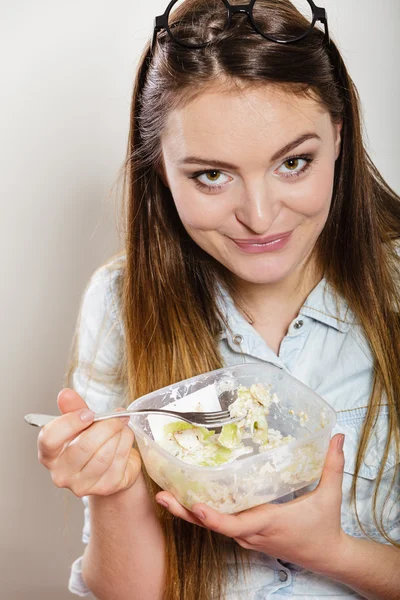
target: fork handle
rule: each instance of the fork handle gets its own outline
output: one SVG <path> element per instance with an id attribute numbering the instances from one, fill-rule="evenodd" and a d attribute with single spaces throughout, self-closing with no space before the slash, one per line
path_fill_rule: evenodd
<path id="1" fill-rule="evenodd" d="M 145 413 L 160 414 L 166 416 L 173 416 L 191 424 L 192 422 L 184 417 L 181 413 L 176 413 L 172 411 L 152 409 L 141 409 L 139 410 L 131 411 L 127 410 L 114 412 L 110 411 L 99 413 L 95 413 L 94 422 L 117 417 L 119 418 L 134 415 L 132 414 Z M 33 426 L 42 427 L 62 415 L 56 416 L 38 413 L 33 413 L 31 414 L 27 414 L 24 418 L 27 423 Z"/>
<path id="2" fill-rule="evenodd" d="M 137 414 L 156 414 L 175 417 L 186 422 L 191 424 L 193 422 L 183 416 L 183 413 L 160 409 L 139 409 L 135 410 L 129 410 L 114 412 L 110 411 L 101 413 L 96 413 L 93 421 L 98 421 L 105 420 L 109 418 L 131 416 Z M 190 417 L 193 414 L 189 413 Z"/>

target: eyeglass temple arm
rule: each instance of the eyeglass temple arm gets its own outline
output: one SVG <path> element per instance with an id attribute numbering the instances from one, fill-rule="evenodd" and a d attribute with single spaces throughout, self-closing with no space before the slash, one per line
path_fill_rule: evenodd
<path id="1" fill-rule="evenodd" d="M 325 35 L 328 45 L 330 42 L 330 38 L 328 25 L 327 14 L 325 8 L 318 7 L 314 5 L 315 22 L 316 21 L 320 21 L 324 26 L 325 31 Z"/>
<path id="2" fill-rule="evenodd" d="M 168 26 L 168 20 L 166 15 L 165 13 L 162 15 L 156 16 L 154 20 L 154 25 L 152 41 L 151 46 L 151 53 L 153 54 L 156 42 L 158 32 L 160 32 L 160 31 Z"/>

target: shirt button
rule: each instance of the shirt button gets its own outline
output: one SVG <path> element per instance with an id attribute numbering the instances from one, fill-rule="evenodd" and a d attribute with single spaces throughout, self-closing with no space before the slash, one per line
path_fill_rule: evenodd
<path id="1" fill-rule="evenodd" d="M 280 570 L 278 574 L 279 580 L 283 582 L 287 581 L 288 577 L 288 575 L 284 570 Z"/>
<path id="2" fill-rule="evenodd" d="M 240 335 L 235 335 L 233 338 L 233 343 L 236 345 L 240 346 L 243 341 L 243 337 Z"/>
<path id="3" fill-rule="evenodd" d="M 303 320 L 296 320 L 294 324 L 294 328 L 297 330 L 301 329 L 304 323 Z"/>

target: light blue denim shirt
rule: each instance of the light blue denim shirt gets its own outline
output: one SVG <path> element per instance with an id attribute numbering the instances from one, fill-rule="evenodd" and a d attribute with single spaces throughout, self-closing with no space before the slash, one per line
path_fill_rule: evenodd
<path id="1" fill-rule="evenodd" d="M 338 423 L 331 434 L 342 433 L 346 435 L 344 447 L 345 461 L 342 509 L 342 527 L 345 532 L 357 537 L 364 537 L 349 501 L 350 489 L 354 474 L 356 452 L 369 399 L 373 378 L 373 362 L 368 343 L 349 309 L 342 300 L 337 308 L 329 286 L 323 278 L 312 291 L 290 326 L 281 344 L 278 356 L 270 349 L 265 341 L 237 310 L 229 296 L 222 292 L 220 301 L 226 312 L 231 332 L 226 330 L 221 334 L 220 349 L 226 366 L 247 362 L 270 362 L 297 378 L 321 395 L 337 411 Z M 93 373 L 108 374 L 120 357 L 124 332 L 119 313 L 117 291 L 124 262 L 123 258 L 114 259 L 94 273 L 84 294 L 78 321 L 79 341 L 79 364 L 92 361 L 97 350 Z M 251 571 L 245 582 L 243 576 L 237 581 L 232 577 L 224 600 L 276 600 L 293 598 L 307 600 L 327 597 L 331 600 L 362 597 L 347 586 L 328 578 L 316 574 L 294 564 L 281 561 L 264 554 L 251 551 Z M 386 543 L 374 526 L 371 504 L 372 493 L 382 458 L 382 453 L 387 433 L 387 406 L 382 398 L 382 406 L 370 444 L 359 474 L 357 507 L 363 526 L 378 542 Z M 73 376 L 73 387 L 94 411 L 110 410 L 125 403 L 124 390 L 86 378 L 79 365 Z M 385 528 L 393 538 L 400 541 L 400 504 L 397 500 L 400 490 L 400 475 L 385 510 L 384 517 Z M 82 556 L 72 564 L 68 588 L 72 593 L 82 596 L 90 593 L 82 577 Z M 392 448 L 379 491 L 378 506 L 382 503 L 392 478 L 395 467 L 395 454 Z M 82 541 L 87 544 L 90 534 L 88 498 L 84 496 L 84 523 Z M 315 488 L 315 483 L 291 495 L 295 497 Z"/>

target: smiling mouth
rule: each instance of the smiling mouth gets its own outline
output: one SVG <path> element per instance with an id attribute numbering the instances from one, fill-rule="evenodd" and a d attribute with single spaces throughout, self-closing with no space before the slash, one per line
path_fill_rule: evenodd
<path id="1" fill-rule="evenodd" d="M 240 239 L 229 238 L 242 253 L 249 255 L 253 255 L 278 252 L 284 249 L 289 244 L 293 231 L 278 233 L 264 238 Z"/>
<path id="2" fill-rule="evenodd" d="M 287 237 L 289 237 L 292 231 L 288 231 L 290 232 L 286 232 L 270 236 L 264 238 L 242 239 L 238 239 L 230 238 L 239 245 L 243 245 L 262 246 L 275 243 Z"/>

